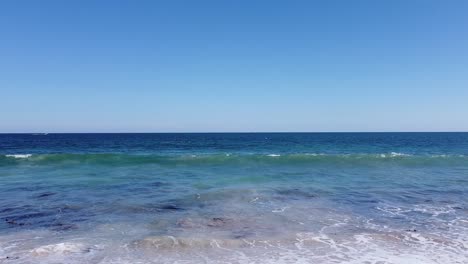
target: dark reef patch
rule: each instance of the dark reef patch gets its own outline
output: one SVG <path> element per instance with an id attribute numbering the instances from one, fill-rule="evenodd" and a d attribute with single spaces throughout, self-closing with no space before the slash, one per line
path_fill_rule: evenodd
<path id="1" fill-rule="evenodd" d="M 46 193 L 42 193 L 36 196 L 36 198 L 43 198 L 56 195 L 58 193 L 52 192 L 44 192 Z"/>
<path id="2" fill-rule="evenodd" d="M 276 189 L 275 192 L 278 196 L 276 197 L 281 200 L 289 200 L 287 199 L 294 200 L 317 198 L 317 195 L 301 189 L 297 188 L 292 188 L 290 189 Z"/>

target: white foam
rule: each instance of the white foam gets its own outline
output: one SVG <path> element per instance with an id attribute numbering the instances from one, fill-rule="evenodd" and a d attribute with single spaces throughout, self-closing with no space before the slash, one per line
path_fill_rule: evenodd
<path id="1" fill-rule="evenodd" d="M 408 154 L 395 152 L 391 152 L 390 155 L 392 157 L 407 156 L 411 156 Z"/>
<path id="2" fill-rule="evenodd" d="M 339 230 L 351 230 L 346 222 L 340 221 L 331 226 L 345 228 L 333 230 L 328 225 L 319 231 L 295 233 L 291 236 L 270 238 L 261 238 L 253 240 L 197 236 L 146 236 L 148 231 L 143 228 L 133 233 L 135 225 L 125 223 L 100 226 L 98 232 L 82 233 L 83 237 L 68 239 L 59 243 L 42 243 L 41 239 L 49 237 L 53 233 L 26 233 L 30 236 L 21 236 L 21 242 L 18 235 L 0 236 L 0 257 L 17 256 L 18 260 L 10 263 L 95 263 L 97 259 L 101 264 L 120 263 L 224 263 L 267 264 L 314 263 L 318 264 L 337 263 L 347 264 L 378 263 L 436 264 L 447 263 L 465 263 L 467 258 L 465 237 L 461 237 L 460 242 L 445 236 L 445 232 L 438 235 L 432 234 L 395 231 L 389 232 L 359 231 L 359 233 L 339 232 Z M 118 239 L 102 240 L 102 237 L 119 234 Z M 7 245 L 13 246 L 10 250 Z"/>
<path id="3" fill-rule="evenodd" d="M 283 212 L 290 207 L 287 206 L 285 207 L 284 207 L 272 210 L 273 213 L 279 213 Z"/>
<path id="4" fill-rule="evenodd" d="M 407 157 L 411 156 L 410 154 L 395 152 L 391 152 L 388 154 L 379 154 L 379 157 L 383 158 L 392 157 Z"/>
<path id="5" fill-rule="evenodd" d="M 443 206 L 433 206 L 421 204 L 417 204 L 410 207 L 405 207 L 393 205 L 388 205 L 380 206 L 376 207 L 376 209 L 393 216 L 404 216 L 408 213 L 415 212 L 430 214 L 433 217 L 437 217 L 442 214 L 448 214 L 456 212 L 451 205 Z"/>
<path id="6" fill-rule="evenodd" d="M 27 158 L 28 158 L 32 156 L 32 154 L 9 154 L 4 156 L 9 157 L 11 157 L 20 159 Z"/>
<path id="7" fill-rule="evenodd" d="M 36 256 L 47 256 L 53 254 L 63 254 L 78 253 L 82 252 L 86 250 L 86 246 L 84 244 L 78 243 L 65 242 L 63 243 L 53 244 L 42 246 L 39 247 L 32 250 L 31 253 Z"/>
<path id="8" fill-rule="evenodd" d="M 266 156 L 273 157 L 279 157 L 282 155 L 278 154 L 269 154 Z"/>

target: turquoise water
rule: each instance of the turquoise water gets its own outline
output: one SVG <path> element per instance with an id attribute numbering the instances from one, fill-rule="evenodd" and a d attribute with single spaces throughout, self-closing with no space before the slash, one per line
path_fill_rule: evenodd
<path id="1" fill-rule="evenodd" d="M 468 263 L 468 133 L 268 133 L 234 134 L 0 134 L 0 262 L 15 263 L 367 263 Z"/>

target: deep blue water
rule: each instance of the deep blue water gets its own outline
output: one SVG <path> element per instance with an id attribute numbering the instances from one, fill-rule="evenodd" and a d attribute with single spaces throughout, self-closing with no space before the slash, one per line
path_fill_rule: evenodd
<path id="1" fill-rule="evenodd" d="M 411 154 L 451 154 L 468 155 L 468 133 L 195 133 L 153 134 L 49 134 L 45 136 L 41 134 L 0 134 L 0 142 L 1 152 L 5 154 L 26 153 L 126 153 L 136 154 L 209 153 L 223 153 L 227 152 L 244 153 L 315 153 L 338 154 L 367 153 L 371 154 L 396 152 Z"/>
<path id="2" fill-rule="evenodd" d="M 229 248 L 244 256 L 245 263 L 263 262 L 286 263 L 306 262 L 329 263 L 375 262 L 398 263 L 403 259 L 411 259 L 410 263 L 463 263 L 468 245 L 468 133 L 202 133 L 190 134 L 0 134 L 0 247 L 0 256 L 19 263 L 63 261 L 64 253 L 69 262 L 112 263 L 141 261 L 149 263 L 156 255 L 163 263 L 178 260 L 208 257 L 216 263 L 231 257 L 212 248 L 212 241 L 229 241 L 234 244 L 248 242 L 249 247 Z M 163 250 L 147 250 L 148 237 L 168 247 L 166 237 L 191 241 L 181 254 Z M 64 244 L 76 249 L 69 255 L 57 245 L 71 242 L 80 244 Z M 251 241 L 268 241 L 269 246 L 252 244 Z M 131 249 L 122 253 L 119 249 L 129 245 Z M 366 252 L 355 253 L 364 247 Z M 204 251 L 200 253 L 200 243 Z"/>

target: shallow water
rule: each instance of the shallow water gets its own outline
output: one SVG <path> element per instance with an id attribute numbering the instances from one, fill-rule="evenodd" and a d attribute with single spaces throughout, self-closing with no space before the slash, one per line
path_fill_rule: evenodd
<path id="1" fill-rule="evenodd" d="M 0 262 L 10 263 L 468 263 L 468 133 L 257 133 L 252 134 L 96 134 L 0 135 Z"/>

